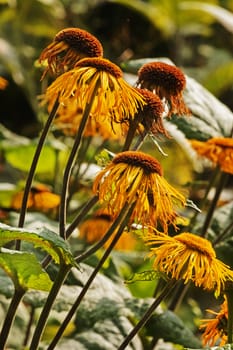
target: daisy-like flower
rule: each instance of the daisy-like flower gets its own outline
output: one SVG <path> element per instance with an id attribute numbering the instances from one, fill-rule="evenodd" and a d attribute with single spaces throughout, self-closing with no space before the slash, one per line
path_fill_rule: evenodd
<path id="1" fill-rule="evenodd" d="M 220 309 L 219 312 L 214 311 L 209 309 L 207 310 L 210 314 L 214 315 L 214 318 L 210 319 L 205 319 L 201 320 L 201 324 L 199 328 L 204 331 L 202 335 L 203 346 L 207 346 L 206 345 L 211 347 L 215 345 L 217 345 L 222 346 L 226 344 L 227 340 L 227 332 L 228 314 L 228 310 L 226 298 L 223 303 L 220 305 Z"/>
<path id="2" fill-rule="evenodd" d="M 2 77 L 0 75 L 0 90 L 4 90 L 7 86 L 8 85 L 8 81 Z"/>
<path id="3" fill-rule="evenodd" d="M 146 103 L 137 113 L 138 120 L 140 121 L 139 128 L 140 130 L 140 125 L 142 125 L 145 130 L 155 135 L 160 133 L 168 137 L 170 136 L 164 127 L 163 122 L 164 107 L 162 102 L 158 95 L 155 94 L 148 90 L 144 89 L 139 89 L 140 88 L 137 89 L 144 98 Z"/>
<path id="4" fill-rule="evenodd" d="M 101 137 L 104 141 L 109 139 L 122 141 L 123 139 L 122 127 L 120 123 L 116 123 L 115 124 L 113 120 L 110 126 L 110 123 L 105 123 L 101 122 L 101 118 L 98 118 L 90 114 L 89 118 L 88 118 L 86 127 L 83 134 L 84 137 Z M 66 106 L 62 105 L 60 106 L 56 117 L 54 123 L 58 129 L 62 131 L 65 135 L 73 137 L 76 135 L 82 118 L 82 113 L 83 113 L 82 109 L 77 109 L 77 105 L 76 107 L 74 103 Z"/>
<path id="5" fill-rule="evenodd" d="M 175 222 L 177 215 L 174 208 L 176 206 L 184 206 L 186 202 L 184 195 L 179 192 L 166 181 L 162 174 L 162 169 L 160 164 L 156 159 L 149 155 L 138 151 L 126 151 L 118 153 L 112 160 L 96 177 L 93 186 L 94 193 L 98 195 L 100 202 L 104 204 L 108 209 L 110 214 L 115 218 L 126 203 L 135 203 L 135 207 L 131 216 L 131 221 L 144 225 L 161 226 L 166 233 L 170 224 L 176 228 Z"/>
<path id="6" fill-rule="evenodd" d="M 184 74 L 178 67 L 161 62 L 151 62 L 145 64 L 139 69 L 138 74 L 138 79 L 136 85 L 137 87 L 147 89 L 157 94 L 165 103 L 168 107 L 168 112 L 167 116 L 170 117 L 172 114 L 185 115 L 191 114 L 189 110 L 185 104 L 183 98 L 183 91 L 186 85 L 186 79 Z"/>
<path id="7" fill-rule="evenodd" d="M 96 212 L 92 218 L 88 219 L 82 223 L 79 227 L 79 231 L 80 237 L 84 239 L 88 242 L 92 244 L 98 242 L 106 233 L 114 221 L 111 215 L 105 210 L 101 209 Z M 124 251 L 129 251 L 135 249 L 137 242 L 136 238 L 128 231 L 124 231 L 113 249 Z M 108 247 L 112 240 L 112 237 L 104 244 L 104 248 Z M 113 234 L 112 236 L 114 236 L 114 232 Z"/>
<path id="8" fill-rule="evenodd" d="M 27 208 L 44 212 L 47 212 L 58 207 L 60 203 L 60 196 L 56 194 L 51 192 L 49 188 L 45 185 L 41 184 L 38 184 L 34 186 L 33 185 L 29 194 L 29 195 L 27 203 Z M 19 191 L 13 196 L 11 204 L 11 207 L 17 210 L 20 210 L 22 205 L 22 201 L 24 193 L 23 191 Z"/>
<path id="9" fill-rule="evenodd" d="M 192 146 L 199 155 L 207 158 L 213 162 L 214 164 L 219 165 L 222 171 L 228 173 L 233 174 L 233 139 L 231 138 L 227 138 L 215 137 L 217 138 L 212 138 L 205 142 L 200 141 L 196 140 L 190 140 L 190 142 Z"/>
<path id="10" fill-rule="evenodd" d="M 150 233 L 144 238 L 145 244 L 151 246 L 149 256 L 151 257 L 155 257 L 153 265 L 155 269 L 160 271 L 177 280 L 184 280 L 185 284 L 192 280 L 196 286 L 210 291 L 214 291 L 216 298 L 223 292 L 227 281 L 233 281 L 233 271 L 225 264 L 216 258 L 216 254 L 210 242 L 206 239 L 188 232 L 185 232 L 171 237 L 164 234 L 157 234 L 155 235 Z"/>
<path id="11" fill-rule="evenodd" d="M 61 74 L 70 69 L 72 69 L 77 61 L 85 57 L 103 57 L 103 49 L 101 44 L 97 38 L 88 32 L 82 29 L 78 28 L 67 28 L 62 30 L 57 33 L 54 39 L 42 52 L 39 58 L 39 62 L 42 63 L 47 62 L 47 67 L 42 77 L 43 78 L 48 71 L 53 75 L 57 75 Z"/>
<path id="12" fill-rule="evenodd" d="M 120 123 L 132 118 L 139 108 L 141 108 L 145 103 L 144 99 L 138 91 L 127 83 L 123 78 L 123 74 L 120 68 L 109 60 L 100 57 L 96 58 L 85 58 L 79 61 L 75 66 L 75 68 L 59 76 L 46 90 L 44 101 L 48 101 L 50 106 L 53 106 L 58 96 L 60 105 L 69 106 L 74 103 L 77 108 L 84 110 L 86 105 L 92 103 L 91 114 L 97 117 L 100 122 L 103 122 L 109 118 L 110 122 L 114 121 Z M 97 90 L 93 101 L 93 91 Z"/>

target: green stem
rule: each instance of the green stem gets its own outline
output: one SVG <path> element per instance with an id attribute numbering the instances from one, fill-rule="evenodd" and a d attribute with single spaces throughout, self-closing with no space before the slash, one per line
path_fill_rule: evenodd
<path id="1" fill-rule="evenodd" d="M 32 162 L 28 175 L 27 180 L 25 186 L 24 193 L 22 201 L 20 214 L 19 218 L 18 227 L 23 227 L 24 225 L 25 218 L 27 209 L 27 203 L 33 179 L 38 162 L 44 143 L 50 127 L 53 120 L 56 114 L 59 105 L 59 101 L 58 96 L 51 111 L 51 112 L 42 131 L 40 138 L 39 137 L 38 143 Z M 18 243 L 18 248 L 20 247 L 20 243 Z"/>
<path id="2" fill-rule="evenodd" d="M 131 215 L 135 204 L 130 205 L 128 203 L 121 211 L 120 215 L 122 215 L 123 210 L 125 214 L 124 216 L 117 232 L 109 246 L 105 251 L 102 257 L 96 267 L 87 281 L 84 286 L 77 298 L 57 332 L 55 336 L 48 347 L 47 350 L 53 350 L 62 336 L 65 330 L 79 306 L 82 300 L 86 294 L 90 286 L 93 281 L 106 260 L 110 254 L 115 245 L 121 236 L 122 233 L 125 227 L 126 226 Z"/>
<path id="3" fill-rule="evenodd" d="M 134 119 L 129 121 L 129 127 L 128 132 L 126 137 L 125 142 L 123 146 L 122 151 L 126 151 L 129 150 L 131 144 L 135 135 L 139 122 L 139 118 L 135 117 Z"/>
<path id="4" fill-rule="evenodd" d="M 224 238 L 228 235 L 229 232 L 230 234 L 233 228 L 233 220 L 224 230 L 212 243 L 213 246 L 215 246 Z"/>
<path id="5" fill-rule="evenodd" d="M 46 302 L 43 308 L 36 326 L 32 339 L 31 344 L 29 349 L 31 350 L 35 350 L 37 349 L 42 335 L 47 322 L 48 317 L 53 305 L 59 291 L 67 275 L 71 268 L 71 266 L 63 264 L 61 264 L 60 267 L 58 274 L 55 280 L 46 300 Z"/>
<path id="6" fill-rule="evenodd" d="M 68 159 L 64 173 L 62 190 L 61 197 L 60 209 L 59 220 L 59 225 L 60 229 L 59 232 L 61 237 L 66 238 L 65 236 L 66 230 L 65 231 L 66 223 L 67 200 L 68 194 L 68 186 L 72 169 L 74 164 L 75 157 L 79 149 L 81 141 L 82 136 L 88 119 L 97 91 L 98 91 L 99 83 L 97 82 L 90 99 L 90 102 L 86 104 L 77 134 L 70 154 Z"/>
<path id="7" fill-rule="evenodd" d="M 217 165 L 209 181 L 208 182 L 207 188 L 206 188 L 204 196 L 201 200 L 200 204 L 198 206 L 201 210 L 203 209 L 207 201 L 208 195 L 211 189 L 214 185 L 216 181 L 216 179 L 220 172 L 220 169 Z M 190 229 L 188 230 L 192 230 L 192 228 L 194 225 L 196 221 L 197 217 L 200 212 L 196 210 L 193 216 L 190 221 L 189 227 Z"/>
<path id="8" fill-rule="evenodd" d="M 126 348 L 132 340 L 134 337 L 142 328 L 147 322 L 150 318 L 155 310 L 166 296 L 170 295 L 169 294 L 173 289 L 177 281 L 171 280 L 164 288 L 161 293 L 154 301 L 146 312 L 140 320 L 128 335 L 119 347 L 118 350 L 122 350 Z"/>
<path id="9" fill-rule="evenodd" d="M 113 233 L 117 228 L 122 220 L 125 214 L 126 205 L 121 211 L 117 218 L 114 221 L 103 237 L 94 245 L 86 251 L 75 258 L 76 262 L 79 263 L 83 261 L 93 254 L 99 249 L 106 243 Z"/>
<path id="10" fill-rule="evenodd" d="M 95 195 L 88 201 L 82 209 L 80 213 L 76 216 L 72 222 L 68 227 L 66 231 L 66 239 L 68 239 L 74 230 L 75 229 L 76 229 L 79 224 L 92 207 L 96 204 L 98 200 L 98 196 Z"/>
<path id="11" fill-rule="evenodd" d="M 226 294 L 227 299 L 228 315 L 228 323 L 227 327 L 228 341 L 226 341 L 230 344 L 232 344 L 233 340 L 233 295 L 232 291 L 227 291 Z"/>
<path id="12" fill-rule="evenodd" d="M 81 211 L 69 226 L 66 231 L 66 238 L 68 239 L 74 230 L 78 225 L 80 222 L 88 212 L 96 203 L 98 200 L 98 196 L 93 196 L 90 201 L 86 203 L 86 204 Z M 47 254 L 41 263 L 43 269 L 44 267 L 44 269 L 48 266 L 52 259 L 50 255 L 48 255 Z"/>
<path id="13" fill-rule="evenodd" d="M 26 347 L 28 343 L 30 335 L 32 325 L 33 325 L 35 313 L 35 308 L 33 305 L 31 308 L 29 321 L 27 327 L 25 334 L 25 337 L 23 342 L 23 346 Z"/>
<path id="14" fill-rule="evenodd" d="M 16 290 L 13 296 L 10 304 L 5 318 L 4 321 L 0 335 L 0 350 L 4 350 L 6 345 L 6 344 L 11 328 L 12 325 L 16 315 L 17 309 L 25 293 L 25 290 L 20 288 Z"/>
<path id="15" fill-rule="evenodd" d="M 213 200 L 212 200 L 206 216 L 205 219 L 200 235 L 200 236 L 205 237 L 206 237 L 207 233 L 207 231 L 211 223 L 214 212 L 215 208 L 216 210 L 217 203 L 221 194 L 222 190 L 223 190 L 226 183 L 228 179 L 228 174 L 226 173 L 221 173 L 219 181 L 215 191 L 215 194 Z"/>

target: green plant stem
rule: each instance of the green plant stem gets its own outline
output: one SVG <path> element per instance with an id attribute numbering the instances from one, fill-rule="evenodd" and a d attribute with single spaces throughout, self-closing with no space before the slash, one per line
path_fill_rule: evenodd
<path id="1" fill-rule="evenodd" d="M 83 220 L 83 219 L 90 209 L 96 204 L 98 200 L 98 196 L 93 196 L 86 204 L 82 209 L 81 211 L 76 217 L 73 221 L 68 227 L 66 231 L 66 238 L 68 239 L 74 230 L 77 227 L 81 220 Z M 42 268 L 46 268 L 52 260 L 51 256 L 47 254 L 41 263 Z"/>
<path id="2" fill-rule="evenodd" d="M 70 154 L 65 168 L 63 179 L 63 183 L 61 195 L 60 211 L 59 218 L 59 232 L 60 236 L 66 239 L 65 235 L 66 233 L 65 226 L 66 228 L 66 218 L 67 204 L 68 190 L 68 186 L 72 169 L 74 164 L 75 158 L 79 149 L 83 133 L 93 104 L 97 91 L 98 91 L 99 83 L 97 82 L 95 87 L 92 93 L 89 103 L 86 104 L 83 114 L 75 140 Z"/>
<path id="3" fill-rule="evenodd" d="M 35 308 L 33 305 L 31 308 L 29 321 L 27 327 L 25 334 L 25 337 L 23 342 L 23 346 L 26 347 L 28 343 L 30 335 L 31 328 L 33 324 L 35 313 Z"/>
<path id="4" fill-rule="evenodd" d="M 230 231 L 231 233 L 231 231 L 233 228 L 233 220 L 224 230 L 212 243 L 213 246 L 216 246 L 221 240 L 227 236 Z"/>
<path id="5" fill-rule="evenodd" d="M 130 205 L 128 204 L 124 206 L 120 213 L 121 216 L 123 211 L 124 213 L 123 218 L 118 230 L 109 246 L 105 251 L 102 257 L 81 291 L 73 305 L 65 318 L 62 323 L 55 336 L 46 350 L 53 350 L 62 336 L 65 330 L 78 308 L 82 300 L 86 294 L 90 286 L 93 281 L 106 260 L 110 254 L 115 245 L 119 239 L 125 227 L 126 226 L 131 215 L 135 204 Z"/>
<path id="6" fill-rule="evenodd" d="M 95 244 L 93 246 L 83 253 L 76 257 L 75 258 L 76 262 L 79 263 L 80 263 L 86 259 L 93 254 L 105 244 L 117 228 L 119 225 L 125 214 L 125 208 L 123 208 L 118 216 L 114 221 L 103 237 Z"/>
<path id="7" fill-rule="evenodd" d="M 230 344 L 232 344 L 233 340 L 233 291 L 231 290 L 230 290 L 226 292 L 227 301 L 228 313 L 228 322 L 227 327 L 228 341 L 226 341 Z"/>
<path id="8" fill-rule="evenodd" d="M 126 151 L 129 150 L 131 144 L 135 135 L 139 122 L 139 118 L 136 116 L 135 115 L 134 119 L 130 120 L 129 123 L 129 127 L 128 132 L 126 137 L 125 142 L 123 146 L 122 151 Z"/>
<path id="9" fill-rule="evenodd" d="M 216 166 L 214 171 L 212 175 L 205 191 L 204 197 L 202 199 L 200 204 L 199 205 L 200 210 L 202 210 L 204 207 L 207 201 L 208 195 L 211 189 L 214 185 L 216 181 L 216 179 L 220 172 L 220 170 L 219 166 Z M 197 217 L 200 212 L 196 210 L 193 216 L 190 221 L 189 228 L 188 230 L 192 230 L 193 227 L 196 221 Z"/>
<path id="10" fill-rule="evenodd" d="M 169 294 L 173 289 L 177 281 L 171 280 L 164 288 L 161 293 L 154 301 L 140 320 L 128 335 L 119 347 L 118 350 L 122 350 L 126 348 L 132 340 L 134 337 L 142 328 L 147 322 L 150 318 L 155 310 L 166 296 L 170 295 Z"/>
<path id="11" fill-rule="evenodd" d="M 213 200 L 212 200 L 206 216 L 205 219 L 200 235 L 200 236 L 205 237 L 206 237 L 208 229 L 211 223 L 213 216 L 215 208 L 216 210 L 217 203 L 220 197 L 222 191 L 228 179 L 228 174 L 226 173 L 221 173 L 219 181 L 215 191 L 215 194 Z"/>
<path id="12" fill-rule="evenodd" d="M 17 309 L 25 293 L 25 290 L 21 288 L 17 288 L 19 289 L 16 289 L 14 294 L 12 298 L 6 315 L 4 321 L 0 335 L 0 350 L 4 350 L 6 345 L 6 344 L 11 328 L 12 325 L 16 315 Z"/>
<path id="13" fill-rule="evenodd" d="M 97 203 L 98 199 L 98 196 L 95 195 L 88 201 L 82 209 L 80 213 L 77 214 L 77 215 L 72 222 L 68 227 L 66 230 L 66 239 L 68 239 L 72 233 L 77 227 L 82 220 L 83 220 L 85 216 L 93 206 Z"/>
<path id="14" fill-rule="evenodd" d="M 44 143 L 52 122 L 56 115 L 57 110 L 59 105 L 59 98 L 57 97 L 53 107 L 44 127 L 40 136 L 36 150 L 32 161 L 30 169 L 28 174 L 27 179 L 25 186 L 24 193 L 22 201 L 21 209 L 19 218 L 18 227 L 23 227 L 24 225 L 27 208 L 27 203 L 33 179 L 38 162 Z M 18 250 L 21 244 L 17 241 L 18 242 L 17 246 Z"/>
<path id="15" fill-rule="evenodd" d="M 48 317 L 53 305 L 59 291 L 65 279 L 71 268 L 71 266 L 70 265 L 66 265 L 62 263 L 59 270 L 58 274 L 48 295 L 46 302 L 43 308 L 38 321 L 31 341 L 30 350 L 35 350 L 37 349 L 42 335 L 47 322 Z"/>

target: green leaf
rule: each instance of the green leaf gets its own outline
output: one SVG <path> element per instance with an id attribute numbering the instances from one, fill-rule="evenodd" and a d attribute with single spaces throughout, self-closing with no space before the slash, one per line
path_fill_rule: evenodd
<path id="1" fill-rule="evenodd" d="M 21 287 L 26 290 L 29 289 L 34 289 L 38 290 L 49 291 L 52 285 L 52 282 L 49 277 L 47 273 L 43 271 L 40 264 L 32 253 L 17 251 L 10 250 L 1 248 L 0 253 L 0 266 L 5 272 L 12 280 L 16 288 L 20 286 Z"/>
<path id="2" fill-rule="evenodd" d="M 133 283 L 139 281 L 151 281 L 156 280 L 164 276 L 163 274 L 157 271 L 153 270 L 149 270 L 147 271 L 139 272 L 134 274 L 131 278 L 125 281 L 126 284 Z"/>
<path id="3" fill-rule="evenodd" d="M 166 311 L 160 314 L 153 315 L 149 321 L 147 326 L 148 334 L 158 339 L 163 338 L 165 341 L 183 345 L 185 347 L 190 346 L 194 348 L 200 347 L 201 343 L 199 339 L 190 331 L 180 318 L 170 311 Z"/>
<path id="4" fill-rule="evenodd" d="M 76 266 L 76 263 L 70 250 L 68 243 L 58 235 L 52 231 L 51 231 L 43 227 L 41 230 L 32 230 L 21 228 L 17 228 L 6 225 L 0 223 L 0 247 L 7 243 L 13 240 L 23 240 L 32 243 L 36 247 L 38 247 L 44 250 L 51 256 L 55 263 L 59 263 L 63 262 L 68 265 Z"/>

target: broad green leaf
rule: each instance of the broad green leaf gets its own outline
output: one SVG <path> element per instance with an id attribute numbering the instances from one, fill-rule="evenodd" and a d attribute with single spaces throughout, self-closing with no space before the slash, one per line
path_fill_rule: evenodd
<path id="1" fill-rule="evenodd" d="M 232 60 L 229 62 L 224 62 L 224 64 L 218 66 L 215 70 L 211 70 L 205 77 L 204 81 L 202 81 L 202 84 L 210 91 L 215 95 L 219 95 L 226 90 L 231 88 L 233 84 L 233 62 Z"/>
<path id="2" fill-rule="evenodd" d="M 62 261 L 66 264 L 76 266 L 75 262 L 67 242 L 55 233 L 43 227 L 41 230 L 32 230 L 20 228 L 13 227 L 0 223 L 0 246 L 2 246 L 9 242 L 13 240 L 23 240 L 32 243 L 36 247 L 38 247 L 46 251 L 52 258 L 57 264 Z"/>
<path id="3" fill-rule="evenodd" d="M 160 314 L 156 314 L 152 316 L 148 323 L 147 330 L 149 335 L 159 339 L 162 338 L 168 342 L 171 342 L 177 344 L 181 344 L 185 347 L 190 346 L 194 348 L 200 347 L 201 343 L 199 339 L 195 336 L 179 317 L 172 312 L 168 310 Z"/>
<path id="4" fill-rule="evenodd" d="M 52 282 L 46 272 L 42 270 L 40 263 L 37 260 L 34 254 L 26 252 L 16 251 L 1 248 L 0 253 L 0 266 L 5 272 L 12 280 L 16 288 L 20 286 L 21 287 L 26 290 L 29 289 L 34 289 L 38 290 L 49 291 L 52 285 Z"/>

